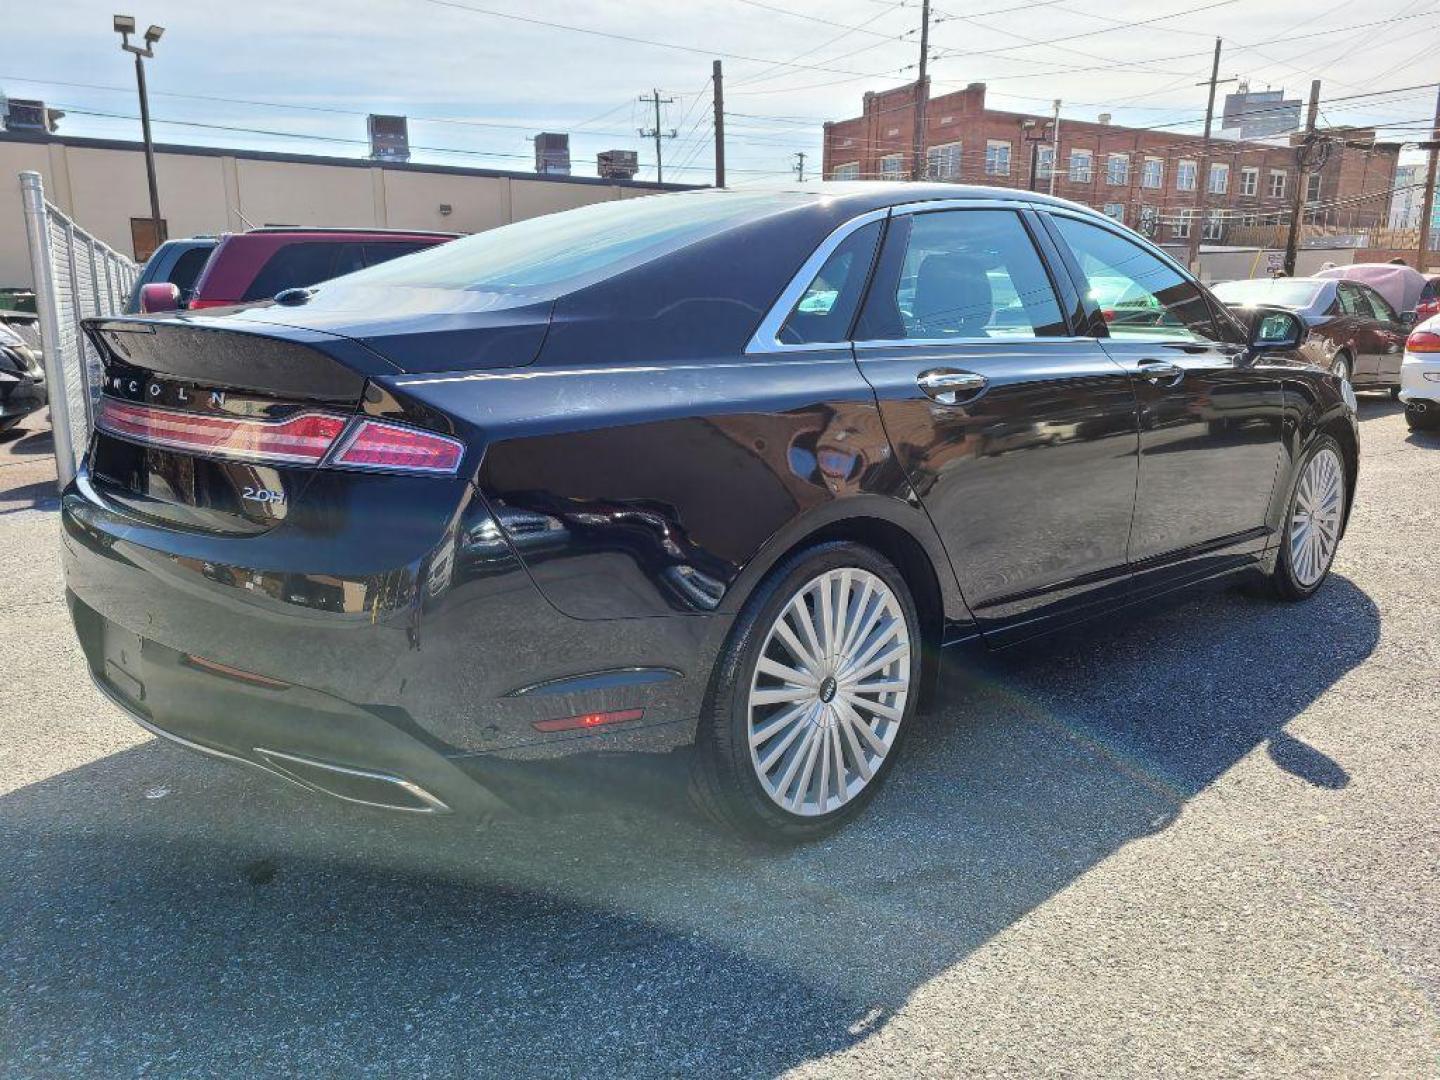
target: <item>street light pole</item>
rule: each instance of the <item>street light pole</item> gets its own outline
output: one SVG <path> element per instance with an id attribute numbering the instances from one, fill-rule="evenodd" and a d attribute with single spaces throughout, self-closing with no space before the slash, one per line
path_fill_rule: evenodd
<path id="1" fill-rule="evenodd" d="M 130 43 L 130 35 L 136 32 L 136 22 L 132 16 L 116 15 L 114 19 L 114 30 L 122 36 L 122 50 L 134 54 L 150 206 L 153 239 L 156 247 L 165 240 L 160 209 L 144 64 L 144 59 L 154 57 L 154 46 L 163 34 L 165 28 L 152 24 L 144 34 L 144 47 Z"/>

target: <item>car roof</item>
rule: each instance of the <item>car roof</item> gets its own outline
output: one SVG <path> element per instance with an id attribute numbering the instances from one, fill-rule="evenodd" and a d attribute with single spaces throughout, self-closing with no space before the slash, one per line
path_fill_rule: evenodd
<path id="1" fill-rule="evenodd" d="M 370 227 L 294 226 L 263 226 L 250 229 L 236 235 L 273 234 L 330 236 L 354 236 L 387 238 L 408 237 L 441 238 L 455 239 L 461 237 L 463 233 L 434 230 L 412 229 L 398 229 Z"/>
<path id="2" fill-rule="evenodd" d="M 722 197 L 733 194 L 773 194 L 778 202 L 785 200 L 802 200 L 853 205 L 856 211 L 938 200 L 991 200 L 1052 206 L 1079 212 L 1098 219 L 1105 217 L 1097 211 L 1082 204 L 1041 193 L 1022 189 L 936 182 L 886 181 L 822 181 L 771 188 L 761 187 L 706 189 L 674 193 L 667 197 Z"/>

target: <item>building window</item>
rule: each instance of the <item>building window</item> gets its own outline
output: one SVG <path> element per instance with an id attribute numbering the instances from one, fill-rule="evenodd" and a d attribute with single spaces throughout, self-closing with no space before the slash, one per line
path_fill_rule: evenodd
<path id="1" fill-rule="evenodd" d="M 1241 196 L 1254 197 L 1258 191 L 1258 168 L 1252 167 L 1241 168 L 1241 183 L 1240 192 Z"/>
<path id="2" fill-rule="evenodd" d="M 1106 180 L 1108 185 L 1121 186 L 1127 185 L 1129 181 L 1129 156 L 1125 154 L 1108 154 L 1106 165 Z"/>
<path id="3" fill-rule="evenodd" d="M 1188 239 L 1190 235 L 1191 223 L 1195 215 L 1196 211 L 1188 209 L 1180 211 L 1179 217 L 1174 222 L 1172 228 L 1172 234 L 1175 239 Z"/>
<path id="4" fill-rule="evenodd" d="M 1252 212 L 1247 212 L 1240 215 L 1239 222 L 1242 226 L 1248 226 L 1250 227 L 1257 226 L 1260 222 L 1259 216 Z"/>
<path id="5" fill-rule="evenodd" d="M 1142 168 L 1141 186 L 1145 188 L 1158 189 L 1163 186 L 1164 160 L 1156 157 L 1145 157 Z"/>
<path id="6" fill-rule="evenodd" d="M 1287 174 L 1286 170 L 1271 169 L 1268 175 L 1268 196 L 1274 198 L 1283 198 L 1286 191 Z"/>
<path id="7" fill-rule="evenodd" d="M 901 133 L 899 127 L 894 127 L 887 130 L 886 135 L 887 138 L 897 136 Z"/>
<path id="8" fill-rule="evenodd" d="M 1197 162 L 1188 160 L 1182 160 L 1178 163 L 1177 174 L 1177 189 L 1183 191 L 1192 191 L 1196 189 L 1197 167 Z"/>
<path id="9" fill-rule="evenodd" d="M 1202 240 L 1219 241 L 1223 235 L 1223 211 L 1212 210 L 1207 212 L 1202 229 Z"/>
<path id="10" fill-rule="evenodd" d="M 1157 228 L 1157 207 L 1150 205 L 1142 205 L 1140 208 L 1138 226 L 1141 233 L 1147 236 L 1154 236 Z"/>
<path id="11" fill-rule="evenodd" d="M 927 169 L 928 177 L 933 180 L 958 181 L 961 175 L 961 155 L 962 145 L 959 141 L 932 147 L 927 150 Z"/>
<path id="12" fill-rule="evenodd" d="M 1322 176 L 1318 173 L 1312 173 L 1307 176 L 1307 186 L 1306 201 L 1311 203 L 1318 202 L 1321 196 L 1321 190 Z"/>
<path id="13" fill-rule="evenodd" d="M 881 179 L 898 179 L 904 176 L 904 155 L 900 154 L 883 155 L 879 160 Z"/>
<path id="14" fill-rule="evenodd" d="M 846 137 L 840 140 L 839 145 L 840 148 L 850 148 L 853 144 L 853 138 Z"/>
<path id="15" fill-rule="evenodd" d="M 987 142 L 985 160 L 985 174 L 990 175 L 999 175 L 1008 176 L 1010 172 L 1010 161 L 1011 145 L 1009 141 L 991 140 Z"/>
<path id="16" fill-rule="evenodd" d="M 1114 220 L 1123 223 L 1125 215 L 1125 204 L 1118 202 L 1104 203 L 1103 213 Z"/>
<path id="17" fill-rule="evenodd" d="M 1053 145 L 1042 145 L 1037 148 L 1036 161 L 1036 176 L 1040 179 L 1049 179 L 1054 170 L 1055 154 L 1055 149 Z"/>
<path id="18" fill-rule="evenodd" d="M 858 180 L 860 175 L 859 162 L 849 162 L 834 166 L 832 173 L 832 180 L 844 181 Z"/>
<path id="19" fill-rule="evenodd" d="M 1093 176 L 1093 156 L 1092 151 L 1075 149 L 1070 152 L 1069 163 L 1069 180 L 1078 183 L 1090 183 Z"/>
<path id="20" fill-rule="evenodd" d="M 1214 163 L 1209 167 L 1208 192 L 1212 194 L 1224 194 L 1228 193 L 1230 166 L 1224 163 Z"/>

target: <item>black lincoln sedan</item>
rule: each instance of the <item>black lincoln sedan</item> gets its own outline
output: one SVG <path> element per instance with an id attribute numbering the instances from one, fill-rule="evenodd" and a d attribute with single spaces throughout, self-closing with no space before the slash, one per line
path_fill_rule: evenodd
<path id="1" fill-rule="evenodd" d="M 1262 308 L 1246 326 L 1157 248 L 1092 211 L 1032 193 L 916 184 L 861 184 L 780 192 L 704 191 L 608 203 L 514 224 L 239 310 L 94 321 L 87 329 L 107 368 L 95 437 L 62 501 L 67 597 L 92 676 L 106 693 L 155 734 L 348 800 L 423 813 L 494 810 L 525 759 L 695 744 L 692 789 L 704 810 L 752 836 L 797 839 L 823 834 L 858 813 L 887 774 L 945 655 L 1010 647 L 1082 619 L 1136 615 L 1174 589 L 1246 577 L 1293 601 L 1321 587 L 1345 526 L 1358 465 L 1353 393 L 1344 381 L 1305 362 L 1293 313 Z M 1120 282 L 1156 309 L 1153 319 L 1108 321 L 1098 298 Z"/>

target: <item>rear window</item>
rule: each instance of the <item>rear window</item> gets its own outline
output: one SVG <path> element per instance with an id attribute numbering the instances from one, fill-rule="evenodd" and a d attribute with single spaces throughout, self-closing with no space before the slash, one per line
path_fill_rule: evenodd
<path id="1" fill-rule="evenodd" d="M 351 242 L 340 243 L 314 241 L 289 244 L 276 251 L 265 263 L 242 297 L 242 302 L 273 298 L 278 293 L 287 289 L 308 286 L 361 269 L 364 265 L 364 244 Z"/>
<path id="2" fill-rule="evenodd" d="M 1251 304 L 1265 304 L 1298 309 L 1310 307 L 1323 287 L 1323 283 L 1305 280 L 1279 278 L 1275 279 L 1254 279 L 1225 282 L 1215 285 L 1212 290 L 1215 296 L 1226 304 L 1246 305 Z"/>
<path id="3" fill-rule="evenodd" d="M 450 288 L 544 296 L 586 285 L 742 223 L 797 205 L 772 194 L 696 194 L 644 197 L 603 203 L 517 222 L 417 253 L 413 257 L 352 275 L 348 280 L 357 284 Z"/>

